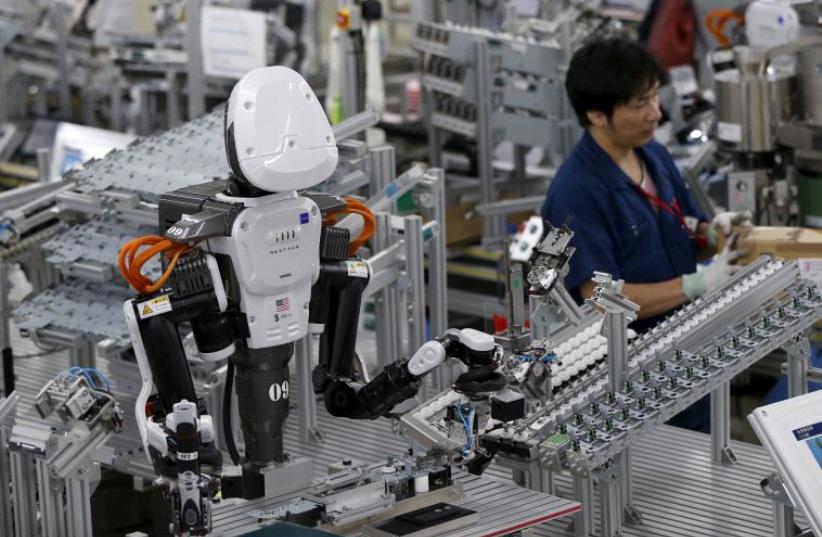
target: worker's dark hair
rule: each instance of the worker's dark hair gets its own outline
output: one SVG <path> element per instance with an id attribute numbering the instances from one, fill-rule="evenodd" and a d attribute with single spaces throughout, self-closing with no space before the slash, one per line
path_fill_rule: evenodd
<path id="1" fill-rule="evenodd" d="M 565 83 L 567 94 L 581 126 L 586 127 L 590 124 L 586 113 L 590 111 L 599 111 L 605 113 L 610 120 L 615 106 L 627 104 L 630 100 L 645 93 L 658 82 L 663 85 L 669 81 L 669 74 L 642 45 L 623 38 L 607 38 L 590 41 L 575 52 L 570 63 Z"/>

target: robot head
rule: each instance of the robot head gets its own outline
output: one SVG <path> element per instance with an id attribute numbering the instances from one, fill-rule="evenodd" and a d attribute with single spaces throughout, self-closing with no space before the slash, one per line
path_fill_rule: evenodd
<path id="1" fill-rule="evenodd" d="M 224 133 L 227 158 L 232 171 L 237 178 L 264 191 L 281 192 L 310 188 L 324 181 L 336 169 L 338 154 L 334 134 L 323 110 L 312 89 L 300 74 L 286 67 L 274 66 L 252 70 L 235 85 L 228 101 L 225 118 Z"/>

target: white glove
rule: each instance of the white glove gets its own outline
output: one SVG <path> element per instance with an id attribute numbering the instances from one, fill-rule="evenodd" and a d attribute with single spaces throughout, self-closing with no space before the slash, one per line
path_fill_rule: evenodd
<path id="1" fill-rule="evenodd" d="M 720 212 L 714 217 L 711 223 L 711 227 L 721 231 L 726 236 L 730 235 L 734 226 L 741 226 L 748 227 L 752 226 L 752 216 L 750 211 L 741 211 L 737 212 Z"/>
<path id="2" fill-rule="evenodd" d="M 733 235 L 728 241 L 723 251 L 714 256 L 710 264 L 705 266 L 698 266 L 697 272 L 682 275 L 682 291 L 691 300 L 710 292 L 720 287 L 743 267 L 731 264 L 745 253 L 735 250 L 736 235 Z"/>

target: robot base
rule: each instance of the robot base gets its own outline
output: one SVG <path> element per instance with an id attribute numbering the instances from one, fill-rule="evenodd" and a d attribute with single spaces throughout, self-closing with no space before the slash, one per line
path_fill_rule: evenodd
<path id="1" fill-rule="evenodd" d="M 311 459 L 303 457 L 295 457 L 281 463 L 274 463 L 258 470 L 243 469 L 242 475 L 223 477 L 221 486 L 223 498 L 240 497 L 246 499 L 251 499 L 284 495 L 308 488 L 313 483 L 313 463 Z"/>

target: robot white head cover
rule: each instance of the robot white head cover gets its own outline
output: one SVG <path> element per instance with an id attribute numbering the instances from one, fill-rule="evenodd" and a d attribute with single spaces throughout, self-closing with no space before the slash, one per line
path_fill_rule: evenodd
<path id="1" fill-rule="evenodd" d="M 321 183 L 336 169 L 338 152 L 333 132 L 323 109 L 310 86 L 298 72 L 283 66 L 271 66 L 254 70 L 245 75 L 234 87 L 226 108 L 225 125 L 225 143 L 228 162 L 237 178 L 265 192 L 285 192 L 309 188 Z"/>

